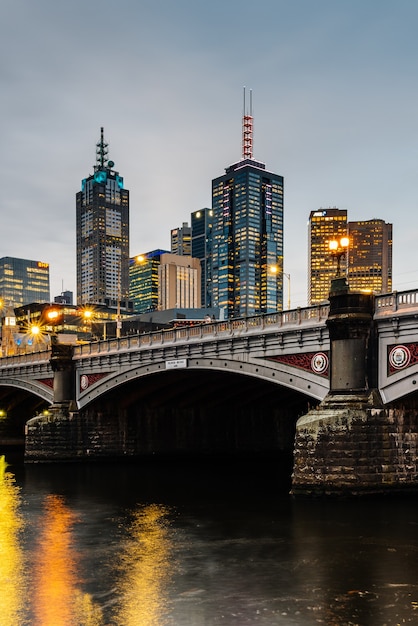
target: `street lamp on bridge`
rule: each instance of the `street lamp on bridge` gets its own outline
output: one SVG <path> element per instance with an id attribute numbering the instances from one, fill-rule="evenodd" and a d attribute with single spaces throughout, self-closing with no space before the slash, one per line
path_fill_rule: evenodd
<path id="1" fill-rule="evenodd" d="M 341 272 L 341 260 L 344 255 L 347 263 L 347 258 L 349 243 L 349 237 L 343 236 L 338 239 L 329 241 L 329 249 L 332 257 L 336 258 L 337 265 L 336 270 L 336 275 L 331 281 L 330 293 L 334 294 L 343 292 L 347 293 L 349 289 L 346 276 L 346 271 Z"/>
<path id="2" fill-rule="evenodd" d="M 332 257 L 336 257 L 337 263 L 336 276 L 337 278 L 341 276 L 341 258 L 346 255 L 348 250 L 349 244 L 349 237 L 343 236 L 337 240 L 333 240 L 329 241 L 329 249 L 331 253 Z"/>

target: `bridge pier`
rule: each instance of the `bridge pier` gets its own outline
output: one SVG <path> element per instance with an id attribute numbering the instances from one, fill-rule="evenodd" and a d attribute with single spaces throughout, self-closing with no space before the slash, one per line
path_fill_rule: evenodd
<path id="1" fill-rule="evenodd" d="M 375 330 L 373 322 L 373 296 L 359 293 L 350 293 L 346 280 L 340 278 L 333 281 L 330 296 L 330 310 L 327 322 L 330 338 L 330 391 L 322 402 L 314 409 L 299 419 L 296 426 L 292 483 L 292 495 L 353 495 L 370 493 L 390 493 L 418 487 L 417 463 L 417 423 L 406 425 L 402 412 L 383 405 L 377 386 L 377 369 L 375 341 Z M 405 459 L 406 446 L 410 455 Z M 411 431 L 414 444 L 411 450 Z"/>
<path id="2" fill-rule="evenodd" d="M 74 460 L 79 454 L 80 448 L 79 441 L 81 431 L 75 401 L 75 380 L 72 349 L 71 345 L 52 343 L 51 366 L 54 373 L 53 391 L 54 401 L 46 412 L 31 419 L 26 423 L 25 436 L 25 461 L 30 462 Z"/>

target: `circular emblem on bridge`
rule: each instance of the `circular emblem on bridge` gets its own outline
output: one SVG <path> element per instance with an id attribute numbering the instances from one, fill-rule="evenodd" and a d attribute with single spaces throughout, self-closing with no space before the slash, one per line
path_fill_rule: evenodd
<path id="1" fill-rule="evenodd" d="M 409 363 L 411 358 L 411 354 L 408 348 L 402 345 L 398 345 L 391 350 L 389 354 L 389 361 L 392 367 L 396 369 L 400 369 L 406 367 Z"/>
<path id="2" fill-rule="evenodd" d="M 329 362 L 328 356 L 325 353 L 321 352 L 314 355 L 311 360 L 311 367 L 314 372 L 320 374 L 324 373 L 327 370 Z"/>
<path id="3" fill-rule="evenodd" d="M 89 385 L 89 380 L 87 375 L 82 375 L 80 379 L 80 386 L 82 390 L 86 390 Z"/>

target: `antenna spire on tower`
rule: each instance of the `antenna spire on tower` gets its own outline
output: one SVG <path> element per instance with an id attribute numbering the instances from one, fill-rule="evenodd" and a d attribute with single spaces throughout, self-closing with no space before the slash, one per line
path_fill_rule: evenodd
<path id="1" fill-rule="evenodd" d="M 250 88 L 250 93 L 249 112 L 246 108 L 246 89 L 244 85 L 244 92 L 243 96 L 244 100 L 242 127 L 242 159 L 253 159 L 253 127 L 252 104 L 252 91 Z"/>
<path id="2" fill-rule="evenodd" d="M 96 170 L 101 169 L 105 167 L 105 161 L 107 157 L 108 153 L 108 144 L 104 140 L 104 129 L 105 128 L 101 127 L 101 136 L 99 141 L 96 145 Z"/>

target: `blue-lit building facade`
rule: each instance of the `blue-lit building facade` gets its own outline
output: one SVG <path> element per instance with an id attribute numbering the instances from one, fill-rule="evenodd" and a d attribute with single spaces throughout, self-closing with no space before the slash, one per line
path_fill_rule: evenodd
<path id="1" fill-rule="evenodd" d="M 108 145 L 104 140 L 102 127 L 100 140 L 96 146 L 96 163 L 93 174 L 82 181 L 81 189 L 76 195 L 77 276 L 77 304 L 106 304 L 128 299 L 129 291 L 129 191 L 125 189 L 123 178 L 114 169 L 114 162 L 107 159 Z"/>
<path id="2" fill-rule="evenodd" d="M 206 208 L 191 213 L 191 257 L 199 259 L 201 267 L 201 307 L 207 308 L 212 306 L 212 268 L 211 264 L 212 244 L 213 209 Z"/>
<path id="3" fill-rule="evenodd" d="M 212 202 L 213 216 L 212 239 L 212 300 L 211 305 L 223 309 L 225 316 L 229 318 L 246 316 L 282 310 L 283 294 L 283 177 L 266 170 L 265 164 L 250 158 L 244 159 L 228 167 L 224 175 L 212 180 Z"/>
<path id="4" fill-rule="evenodd" d="M 10 257 L 4 257 L 0 259 L 0 298 L 2 301 L 2 306 L 15 307 L 21 306 L 32 302 L 45 303 L 50 301 L 50 286 L 49 265 L 47 262 Z"/>

